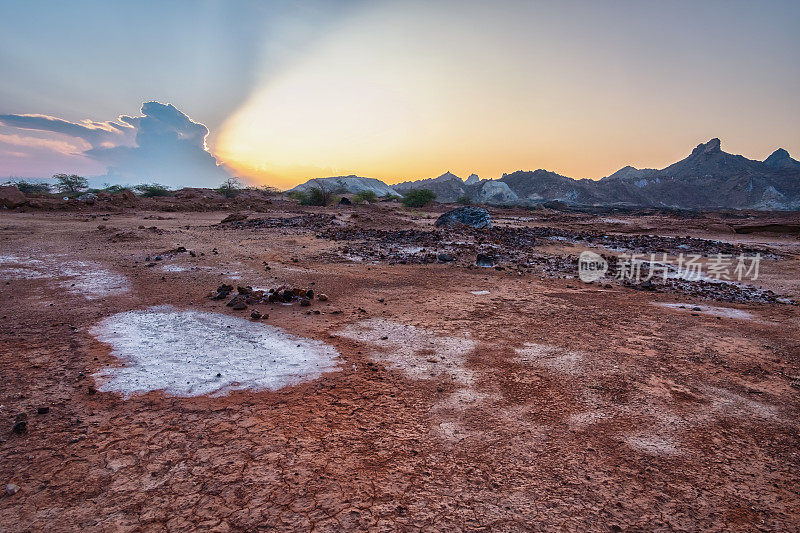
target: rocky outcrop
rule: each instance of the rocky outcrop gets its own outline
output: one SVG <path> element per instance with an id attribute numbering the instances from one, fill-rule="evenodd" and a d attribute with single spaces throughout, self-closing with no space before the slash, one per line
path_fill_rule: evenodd
<path id="1" fill-rule="evenodd" d="M 324 178 L 315 178 L 295 187 L 286 192 L 306 192 L 315 187 L 324 189 L 330 192 L 338 193 L 336 192 L 355 194 L 362 192 L 369 191 L 375 193 L 378 197 L 387 196 L 401 196 L 398 192 L 382 181 L 374 178 L 368 178 L 351 175 L 349 176 L 343 176 Z"/>
<path id="2" fill-rule="evenodd" d="M 519 203 L 519 196 L 511 190 L 507 184 L 501 181 L 491 180 L 484 180 L 481 185 L 473 201 L 477 203 L 500 205 L 509 205 Z"/>
<path id="3" fill-rule="evenodd" d="M 11 185 L 7 186 L 0 186 L 0 207 L 11 209 L 23 206 L 29 202 L 27 198 L 15 185 Z"/>

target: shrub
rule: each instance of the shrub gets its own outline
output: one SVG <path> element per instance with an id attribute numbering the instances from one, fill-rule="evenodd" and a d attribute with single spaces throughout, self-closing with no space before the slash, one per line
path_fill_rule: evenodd
<path id="1" fill-rule="evenodd" d="M 231 199 L 238 195 L 242 188 L 241 182 L 235 177 L 229 178 L 218 187 L 217 190 L 220 193 L 226 198 Z"/>
<path id="2" fill-rule="evenodd" d="M 404 206 L 408 207 L 417 208 L 427 206 L 435 199 L 436 195 L 431 190 L 425 189 L 413 189 L 404 195 L 401 201 Z"/>
<path id="3" fill-rule="evenodd" d="M 377 201 L 377 194 L 373 191 L 366 190 L 356 193 L 353 198 L 353 201 L 357 203 L 362 203 L 366 202 L 369 203 L 373 203 Z"/>
<path id="4" fill-rule="evenodd" d="M 301 205 L 321 206 L 325 206 L 329 204 L 332 198 L 332 193 L 321 187 L 312 187 L 308 192 L 305 201 L 301 200 Z"/>
<path id="5" fill-rule="evenodd" d="M 303 191 L 292 191 L 287 193 L 287 197 L 298 201 L 303 205 L 307 198 L 307 194 Z"/>
<path id="6" fill-rule="evenodd" d="M 133 189 L 138 192 L 141 197 L 159 197 L 172 196 L 173 192 L 166 186 L 156 183 L 144 184 L 136 185 Z"/>
<path id="7" fill-rule="evenodd" d="M 472 201 L 466 196 L 461 196 L 455 201 L 459 204 L 467 206 L 472 204 Z"/>
<path id="8" fill-rule="evenodd" d="M 60 192 L 70 194 L 78 194 L 88 188 L 88 181 L 83 177 L 72 174 L 73 175 L 61 174 L 56 174 L 52 177 L 56 180 L 55 188 Z"/>
<path id="9" fill-rule="evenodd" d="M 50 192 L 50 184 L 46 183 L 42 183 L 32 182 L 25 180 L 18 180 L 13 182 L 13 183 L 22 193 L 27 194 L 41 194 Z"/>

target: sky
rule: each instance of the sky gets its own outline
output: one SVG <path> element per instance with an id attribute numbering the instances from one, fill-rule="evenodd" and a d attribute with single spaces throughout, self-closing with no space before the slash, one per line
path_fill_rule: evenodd
<path id="1" fill-rule="evenodd" d="M 65 172 L 88 176 L 98 183 L 160 182 L 172 186 L 213 186 L 232 174 L 252 183 L 286 188 L 314 177 L 354 174 L 395 182 L 436 176 L 447 171 L 496 179 L 506 172 L 544 168 L 570 177 L 599 179 L 626 165 L 658 169 L 686 156 L 696 144 L 719 136 L 726 151 L 762 160 L 779 146 L 800 155 L 800 7 L 796 1 L 517 1 L 261 1 L 57 2 L 2 0 L 0 4 L 0 177 L 39 177 Z"/>

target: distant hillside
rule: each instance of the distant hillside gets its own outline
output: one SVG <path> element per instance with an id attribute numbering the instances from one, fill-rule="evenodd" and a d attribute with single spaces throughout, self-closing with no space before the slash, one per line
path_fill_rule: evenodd
<path id="1" fill-rule="evenodd" d="M 329 180 L 347 180 L 348 190 L 365 187 L 390 190 L 401 194 L 413 189 L 431 189 L 437 196 L 437 202 L 454 202 L 463 196 L 475 203 L 506 205 L 532 205 L 556 200 L 570 205 L 599 206 L 609 205 L 659 207 L 691 209 L 722 208 L 773 210 L 800 210 L 800 164 L 785 149 L 778 149 L 762 162 L 722 151 L 720 140 L 716 138 L 699 145 L 685 158 L 662 169 L 639 169 L 627 166 L 600 180 L 575 179 L 542 169 L 504 174 L 500 180 L 482 180 L 473 174 L 465 181 L 449 172 L 435 178 L 400 183 L 391 187 L 380 181 L 352 176 L 324 179 Z M 319 180 L 311 180 L 295 189 L 308 188 Z"/>
<path id="2" fill-rule="evenodd" d="M 341 191 L 353 194 L 365 191 L 370 191 L 375 193 L 379 197 L 388 195 L 393 196 L 401 196 L 398 192 L 382 181 L 375 178 L 368 178 L 351 175 L 349 176 L 343 176 L 323 178 L 314 178 L 287 191 L 291 192 L 295 191 L 304 192 L 316 187 L 323 188 L 331 192 L 336 192 Z"/>

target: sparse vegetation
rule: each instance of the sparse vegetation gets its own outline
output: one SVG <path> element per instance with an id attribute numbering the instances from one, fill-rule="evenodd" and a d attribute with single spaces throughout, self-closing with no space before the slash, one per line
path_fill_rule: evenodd
<path id="1" fill-rule="evenodd" d="M 326 206 L 332 201 L 332 193 L 324 188 L 322 187 L 313 187 L 308 192 L 305 201 L 301 200 L 301 205 L 322 206 Z"/>
<path id="2" fill-rule="evenodd" d="M 51 188 L 50 184 L 46 183 L 41 183 L 24 180 L 17 180 L 10 182 L 14 185 L 24 194 L 40 194 L 49 193 Z"/>
<path id="3" fill-rule="evenodd" d="M 436 197 L 435 193 L 428 189 L 413 189 L 404 195 L 401 201 L 404 206 L 416 208 L 423 207 L 429 205 Z"/>
<path id="4" fill-rule="evenodd" d="M 249 186 L 245 188 L 246 190 L 258 192 L 266 196 L 276 195 L 280 193 L 280 191 L 278 188 L 266 185 L 260 186 Z"/>
<path id="5" fill-rule="evenodd" d="M 88 188 L 88 182 L 86 178 L 73 174 L 69 175 L 65 174 L 55 174 L 53 177 L 56 181 L 55 187 L 57 191 L 70 195 L 76 195 L 81 193 Z"/>
<path id="6" fill-rule="evenodd" d="M 287 193 L 287 197 L 298 201 L 303 205 L 306 205 L 307 197 L 308 196 L 305 192 L 301 191 L 292 191 Z"/>
<path id="7" fill-rule="evenodd" d="M 458 204 L 467 206 L 472 204 L 472 201 L 466 196 L 460 196 L 456 201 Z"/>
<path id="8" fill-rule="evenodd" d="M 137 185 L 133 188 L 141 197 L 161 197 L 172 196 L 173 192 L 166 186 L 156 183 L 144 184 Z"/>
<path id="9" fill-rule="evenodd" d="M 377 201 L 377 194 L 373 191 L 361 191 L 353 196 L 353 202 L 358 203 L 373 203 Z"/>
<path id="10" fill-rule="evenodd" d="M 226 198 L 230 199 L 235 197 L 239 194 L 243 187 L 240 181 L 236 177 L 231 177 L 221 184 L 216 190 L 220 193 Z"/>

